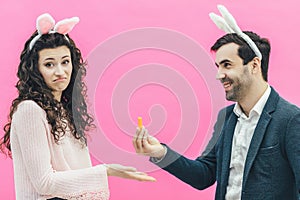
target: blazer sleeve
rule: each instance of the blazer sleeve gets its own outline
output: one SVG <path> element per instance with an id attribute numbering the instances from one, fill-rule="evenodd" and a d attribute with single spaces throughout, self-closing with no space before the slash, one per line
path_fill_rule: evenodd
<path id="1" fill-rule="evenodd" d="M 226 110 L 224 109 L 219 112 L 218 119 L 214 127 L 214 131 L 213 135 L 208 144 L 204 152 L 197 159 L 193 160 L 187 158 L 173 150 L 166 145 L 167 149 L 167 153 L 161 161 L 157 162 L 150 161 L 157 165 L 168 172 L 181 180 L 186 183 L 197 189 L 201 190 L 206 188 L 214 184 L 216 180 L 216 170 L 217 166 L 216 151 L 216 146 L 220 138 L 221 130 L 222 130 L 226 115 Z"/>
<path id="2" fill-rule="evenodd" d="M 294 115 L 291 118 L 288 123 L 285 136 L 285 148 L 287 157 L 294 174 L 297 188 L 300 194 L 300 143 L 300 112 L 298 108 L 298 112 Z M 299 196 L 300 199 L 300 195 Z"/>
<path id="3" fill-rule="evenodd" d="M 19 148 L 21 153 L 21 158 L 23 161 L 25 170 L 29 178 L 31 183 L 37 192 L 42 195 L 47 195 L 70 199 L 76 196 L 87 196 L 92 193 L 94 197 L 98 193 L 108 193 L 108 185 L 106 167 L 101 165 L 83 169 L 64 171 L 54 171 L 51 165 L 51 159 L 46 132 L 46 127 L 49 124 L 45 124 L 45 113 L 35 102 L 31 101 L 21 102 L 13 116 L 12 125 L 14 130 L 12 133 L 16 139 Z"/>

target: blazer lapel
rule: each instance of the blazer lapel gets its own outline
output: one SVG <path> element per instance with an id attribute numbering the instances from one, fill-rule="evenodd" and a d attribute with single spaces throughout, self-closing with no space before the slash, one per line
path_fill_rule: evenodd
<path id="1" fill-rule="evenodd" d="M 279 98 L 279 96 L 277 92 L 276 93 L 272 87 L 271 89 L 271 93 L 263 111 L 261 115 L 257 125 L 254 132 L 248 152 L 245 164 L 243 180 L 243 189 L 245 185 L 251 168 L 253 164 L 255 158 L 257 154 L 263 139 L 268 125 L 272 117 L 271 114 L 275 109 Z"/>
<path id="2" fill-rule="evenodd" d="M 222 194 L 225 194 L 228 180 L 229 174 L 229 169 L 231 154 L 232 145 L 232 141 L 233 135 L 237 121 L 237 117 L 232 111 L 232 113 L 229 118 L 226 126 L 225 126 L 223 130 L 224 132 L 223 145 L 223 149 L 221 167 L 221 186 Z"/>

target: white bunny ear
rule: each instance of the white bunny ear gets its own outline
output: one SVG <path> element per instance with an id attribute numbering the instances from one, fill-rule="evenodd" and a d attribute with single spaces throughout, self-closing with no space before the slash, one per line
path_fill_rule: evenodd
<path id="1" fill-rule="evenodd" d="M 224 19 L 231 28 L 235 33 L 239 33 L 242 32 L 240 28 L 238 26 L 235 19 L 234 18 L 229 12 L 226 8 L 226 7 L 222 5 L 218 5 L 217 7 Z"/>
<path id="2" fill-rule="evenodd" d="M 73 28 L 79 21 L 79 18 L 77 17 L 73 17 L 71 18 L 62 20 L 57 23 L 54 28 L 54 31 L 64 35 L 70 32 Z"/>
<path id="3" fill-rule="evenodd" d="M 55 22 L 55 21 L 50 14 L 46 13 L 41 15 L 37 18 L 36 23 L 36 27 L 39 34 L 40 35 L 44 34 L 49 33 L 54 26 Z"/>
<path id="4" fill-rule="evenodd" d="M 214 13 L 209 13 L 209 15 L 211 19 L 216 25 L 218 28 L 226 32 L 227 33 L 231 33 L 235 32 L 233 31 L 222 17 Z"/>
<path id="5" fill-rule="evenodd" d="M 217 26 L 219 28 L 223 30 L 227 33 L 235 33 L 245 40 L 244 41 L 250 46 L 250 47 L 254 52 L 259 59 L 262 59 L 262 55 L 260 51 L 252 39 L 240 29 L 236 22 L 236 21 L 234 18 L 225 7 L 226 6 L 221 5 L 217 5 L 218 9 L 222 16 L 222 17 L 217 15 L 214 13 L 210 13 L 209 15 L 212 20 Z"/>
<path id="6" fill-rule="evenodd" d="M 237 34 L 245 40 L 250 47 L 254 52 L 259 59 L 262 59 L 262 55 L 260 51 L 256 45 L 250 37 L 244 33 L 242 31 L 237 24 L 236 20 L 235 19 L 230 13 L 225 6 L 221 5 L 217 5 L 218 9 L 223 17 L 225 21 L 230 27 L 233 31 L 233 32 Z"/>

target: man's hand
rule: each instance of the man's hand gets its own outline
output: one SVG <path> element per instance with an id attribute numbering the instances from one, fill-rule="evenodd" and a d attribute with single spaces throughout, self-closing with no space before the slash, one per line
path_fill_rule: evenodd
<path id="1" fill-rule="evenodd" d="M 114 176 L 122 178 L 131 179 L 141 181 L 156 181 L 156 179 L 150 176 L 149 176 L 145 173 L 137 171 L 135 168 L 118 164 L 105 164 L 105 165 L 107 169 L 107 175 L 110 176 Z"/>
<path id="2" fill-rule="evenodd" d="M 143 155 L 148 155 L 146 156 L 154 157 L 159 159 L 163 157 L 165 154 L 166 150 L 164 146 L 160 144 L 160 143 L 155 137 L 149 136 L 147 129 L 143 128 L 145 127 L 140 128 L 138 127 L 135 135 L 132 142 L 135 149 L 136 153 Z"/>

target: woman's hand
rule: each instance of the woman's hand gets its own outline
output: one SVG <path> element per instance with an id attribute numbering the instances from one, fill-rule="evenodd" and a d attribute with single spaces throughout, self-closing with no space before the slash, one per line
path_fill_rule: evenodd
<path id="1" fill-rule="evenodd" d="M 114 176 L 122 178 L 131 179 L 141 181 L 156 181 L 156 179 L 152 177 L 147 175 L 146 173 L 137 171 L 135 168 L 129 166 L 125 166 L 118 164 L 105 164 L 105 165 L 107 169 L 107 175 L 110 176 Z"/>

